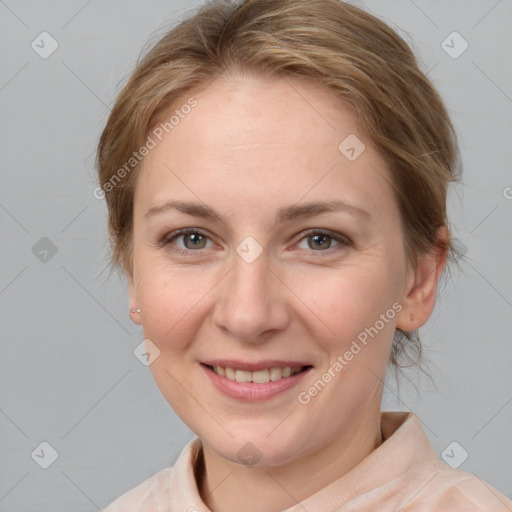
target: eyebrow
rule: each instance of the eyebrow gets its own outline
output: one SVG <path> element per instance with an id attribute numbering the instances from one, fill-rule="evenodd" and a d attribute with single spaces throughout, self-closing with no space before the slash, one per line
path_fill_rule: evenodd
<path id="1" fill-rule="evenodd" d="M 334 201 L 316 202 L 310 202 L 282 207 L 277 210 L 275 221 L 277 223 L 319 214 L 332 212 L 343 211 L 362 218 L 365 220 L 371 220 L 371 216 L 369 212 L 360 206 L 352 202 L 345 200 L 332 200 Z M 225 223 L 223 217 L 214 209 L 206 205 L 201 203 L 177 200 L 171 200 L 159 205 L 152 206 L 145 214 L 144 218 L 152 217 L 173 210 L 177 210 L 188 215 L 221 222 Z"/>

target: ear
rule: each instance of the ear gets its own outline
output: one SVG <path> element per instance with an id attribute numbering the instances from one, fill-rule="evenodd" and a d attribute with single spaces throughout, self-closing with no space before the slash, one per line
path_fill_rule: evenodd
<path id="1" fill-rule="evenodd" d="M 450 232 L 446 226 L 441 226 L 438 231 L 438 235 L 437 239 L 444 242 L 444 245 L 437 245 L 421 257 L 415 270 L 411 270 L 408 276 L 404 293 L 404 297 L 401 303 L 403 308 L 397 316 L 396 327 L 406 331 L 416 330 L 427 322 L 435 306 L 436 294 L 439 280 L 446 264 L 448 251 L 447 249 L 450 239 Z"/>
<path id="2" fill-rule="evenodd" d="M 142 325 L 140 312 L 134 312 L 138 308 L 136 296 L 134 280 L 133 276 L 133 272 L 127 273 L 129 297 L 129 314 L 132 321 L 138 325 Z"/>

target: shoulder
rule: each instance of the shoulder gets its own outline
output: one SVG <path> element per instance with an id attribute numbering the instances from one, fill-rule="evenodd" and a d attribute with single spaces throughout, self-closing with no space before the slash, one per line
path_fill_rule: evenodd
<path id="1" fill-rule="evenodd" d="M 105 512 L 141 512 L 149 510 L 153 512 L 168 512 L 169 500 L 169 482 L 173 467 L 171 466 L 160 471 L 130 490 L 124 493 L 102 511 Z"/>
<path id="2" fill-rule="evenodd" d="M 512 512 L 512 501 L 498 490 L 474 474 L 452 467 L 440 459 L 428 439 L 418 418 L 414 413 L 398 412 L 382 412 L 382 432 L 386 442 L 377 449 L 385 467 L 390 469 L 390 462 L 399 469 L 394 471 L 395 479 L 382 489 L 390 503 L 401 504 L 398 508 L 404 512 Z"/>
<path id="3" fill-rule="evenodd" d="M 428 512 L 432 511 L 449 512 L 512 512 L 512 501 L 495 488 L 474 474 L 454 469 L 439 460 L 434 471 L 424 483 L 424 486 L 411 503 L 411 508 L 405 508 L 404 512 Z"/>

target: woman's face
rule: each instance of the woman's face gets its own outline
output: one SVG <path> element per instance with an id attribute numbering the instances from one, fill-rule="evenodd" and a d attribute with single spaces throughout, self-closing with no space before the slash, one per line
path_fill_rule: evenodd
<path id="1" fill-rule="evenodd" d="M 179 122 L 159 139 L 147 157 L 135 191 L 133 273 L 130 279 L 131 306 L 142 309 L 135 321 L 141 322 L 148 349 L 152 355 L 151 371 L 163 395 L 182 420 L 208 445 L 228 460 L 274 466 L 315 451 L 380 408 L 382 385 L 395 328 L 405 314 L 402 303 L 413 278 L 406 270 L 399 211 L 388 182 L 388 167 L 356 124 L 356 118 L 327 90 L 304 80 L 221 76 L 195 97 L 197 106 L 180 110 Z M 221 366 L 260 369 L 256 374 L 236 371 L 235 382 L 214 373 L 204 365 L 221 361 Z M 290 378 L 265 368 L 308 365 L 308 370 Z M 236 383 L 248 379 L 280 379 L 266 383 Z M 192 229 L 193 234 L 177 234 L 177 230 Z"/>

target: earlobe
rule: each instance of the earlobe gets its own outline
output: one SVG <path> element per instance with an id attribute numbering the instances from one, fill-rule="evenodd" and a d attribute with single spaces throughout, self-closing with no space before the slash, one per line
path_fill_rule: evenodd
<path id="1" fill-rule="evenodd" d="M 438 240 L 442 240 L 445 242 L 434 247 L 426 254 L 420 257 L 416 270 L 412 271 L 404 293 L 405 297 L 402 302 L 403 309 L 397 316 L 397 328 L 407 331 L 415 330 L 425 324 L 433 311 L 435 304 L 438 283 L 441 276 L 447 260 L 447 246 L 449 239 L 449 232 L 445 225 L 439 229 Z"/>

